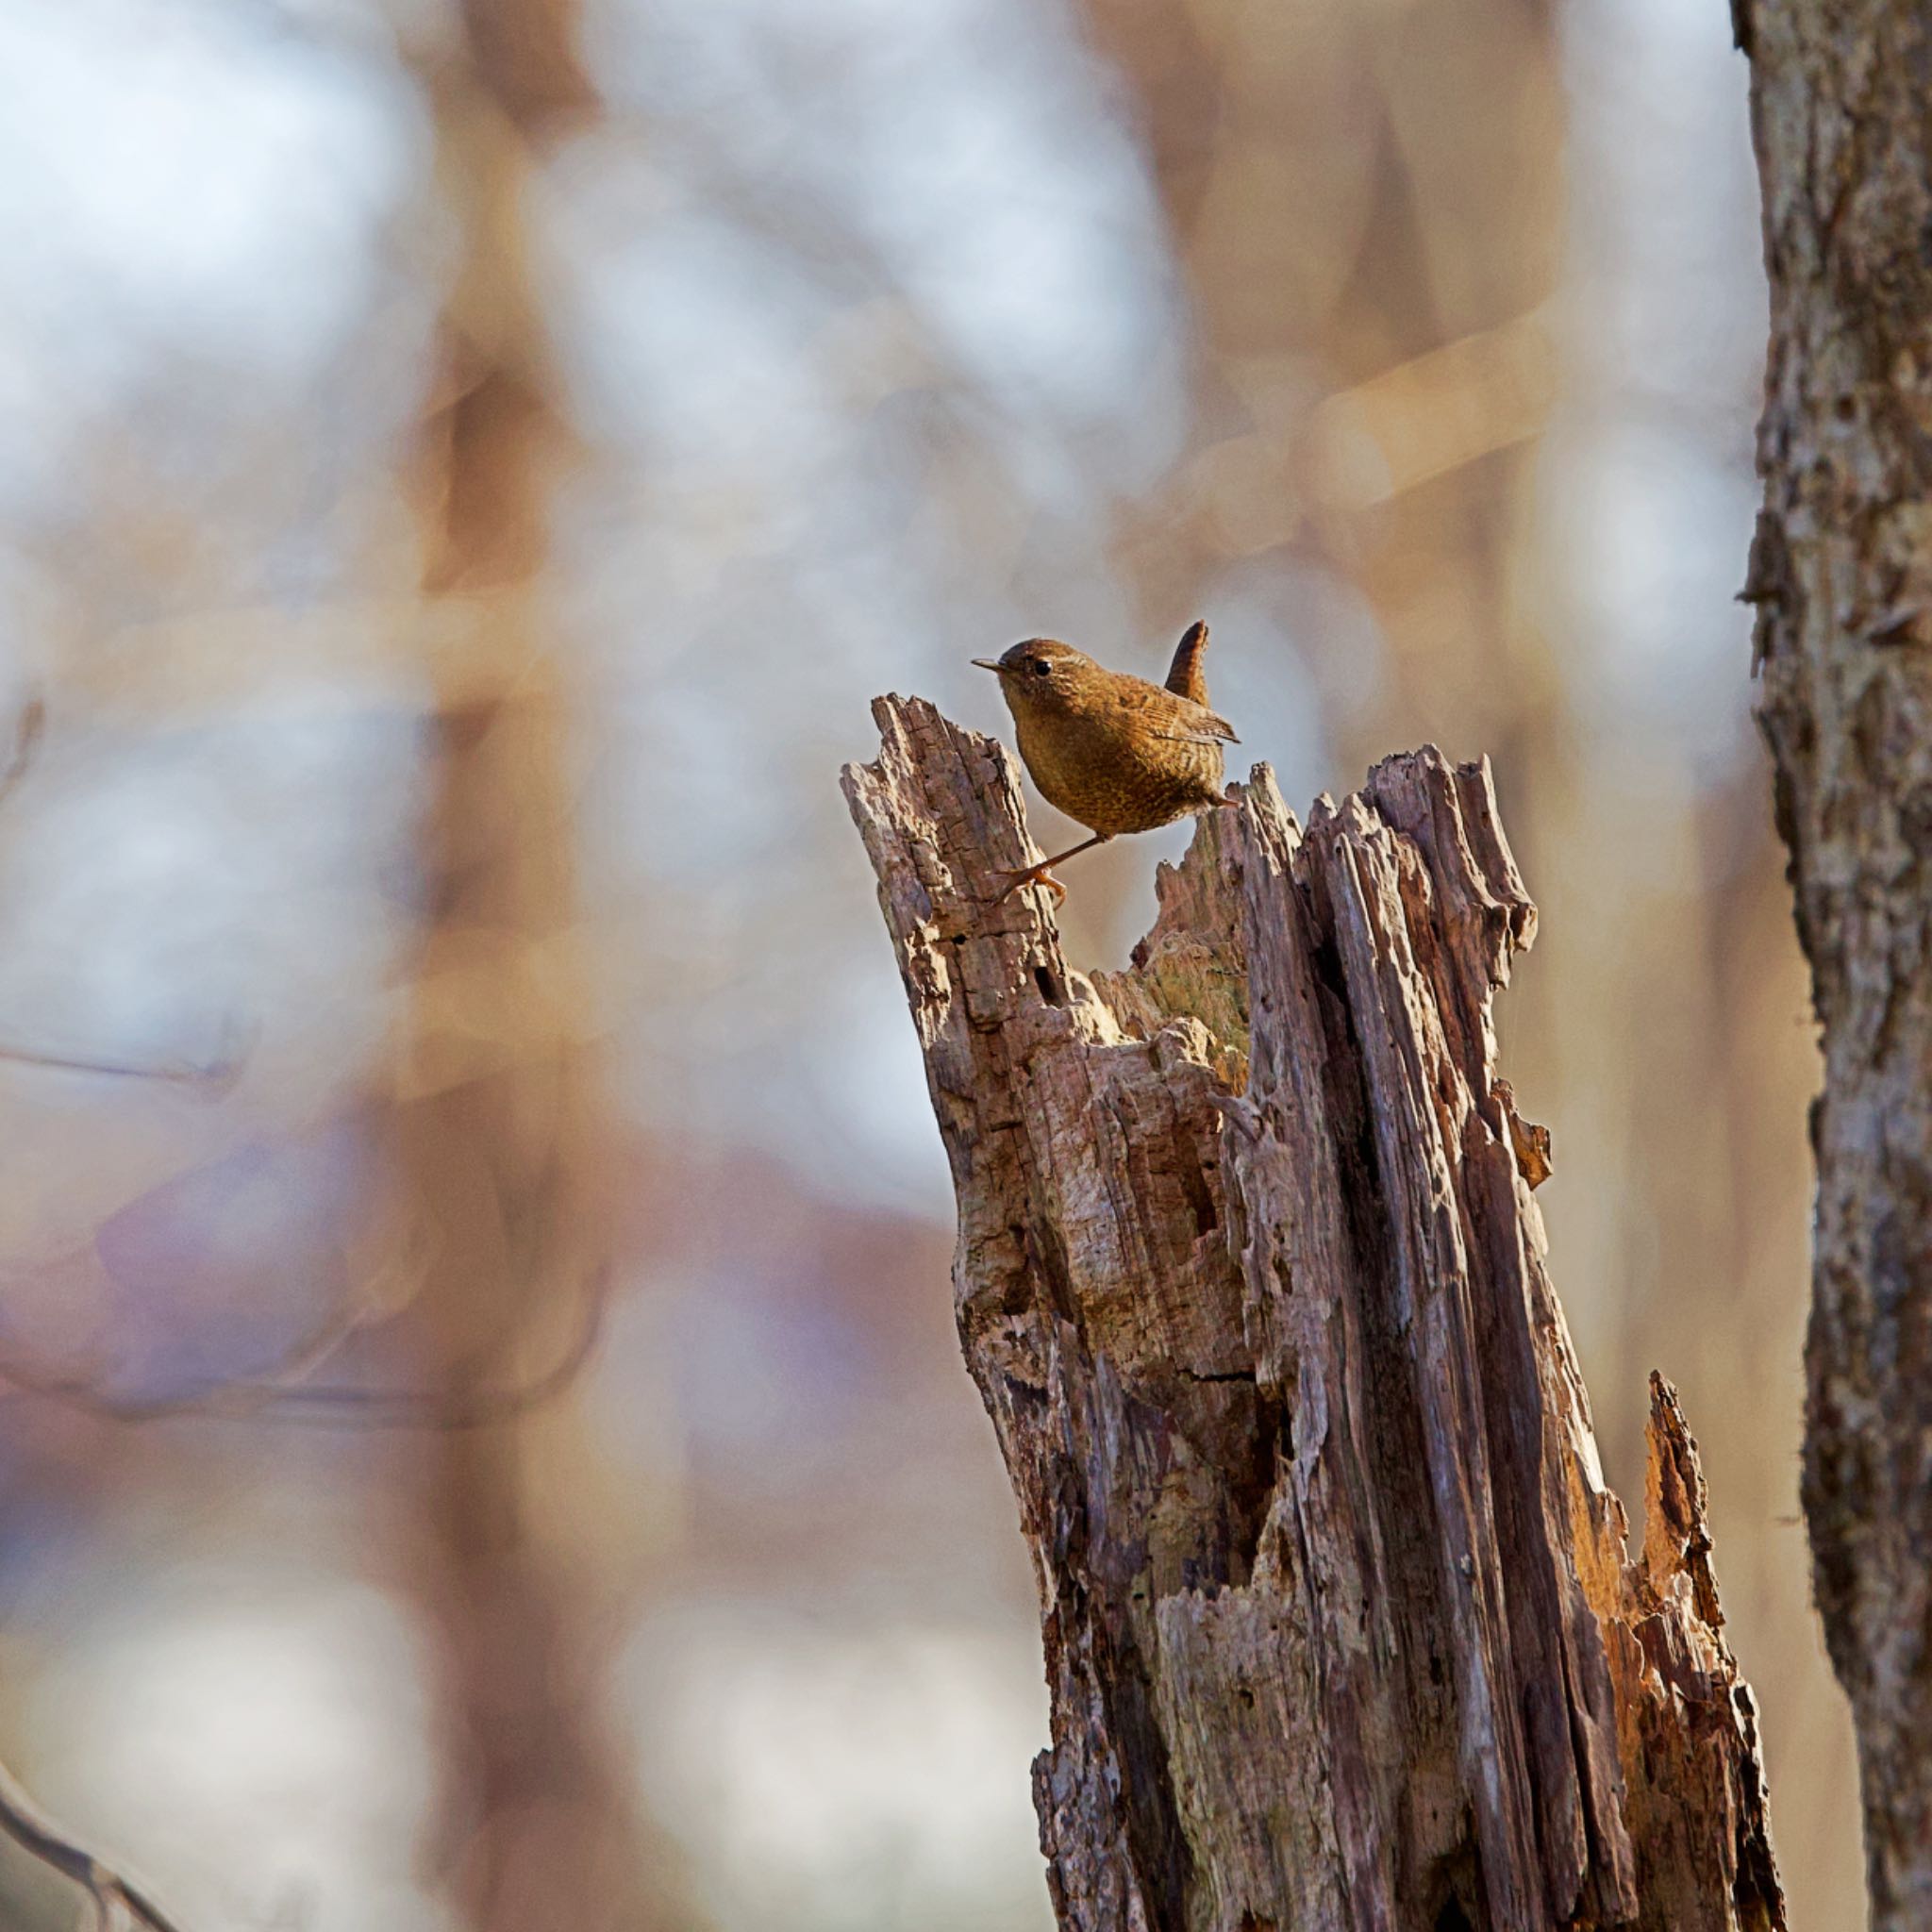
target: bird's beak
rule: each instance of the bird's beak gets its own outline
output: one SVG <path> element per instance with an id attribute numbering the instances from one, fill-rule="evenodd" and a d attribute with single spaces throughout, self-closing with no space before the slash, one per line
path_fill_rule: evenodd
<path id="1" fill-rule="evenodd" d="M 979 658 L 974 658 L 970 661 L 976 666 L 991 671 L 997 675 L 1003 672 L 1003 667 L 998 661 Z"/>

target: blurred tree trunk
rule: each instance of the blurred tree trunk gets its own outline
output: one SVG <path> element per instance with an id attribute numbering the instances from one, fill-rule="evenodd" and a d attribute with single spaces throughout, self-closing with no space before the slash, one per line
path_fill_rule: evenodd
<path id="1" fill-rule="evenodd" d="M 411 1335 L 450 1412 L 460 1413 L 477 1391 L 526 1380 L 563 1351 L 608 1259 L 597 1103 L 580 1043 L 585 975 L 575 939 L 563 691 L 541 606 L 547 502 L 570 439 L 554 408 L 540 303 L 523 242 L 524 199 L 538 151 L 564 116 L 587 112 L 591 98 L 571 53 L 572 8 L 544 0 L 470 0 L 458 50 L 427 67 L 442 188 L 458 225 L 461 253 L 442 330 L 441 377 L 419 467 L 426 588 L 458 642 L 433 657 L 438 703 L 425 859 L 428 921 L 399 1111 L 399 1157 L 427 1272 Z M 567 1419 L 549 1411 L 430 1434 L 409 1557 L 438 1649 L 443 1780 L 437 1856 L 475 1932 L 638 1932 L 655 1924 L 631 1782 L 605 1722 L 608 1627 L 571 1547 L 573 1520 Z"/>
<path id="2" fill-rule="evenodd" d="M 1749 56 L 1773 326 L 1758 458 L 1766 492 L 1744 594 L 1757 606 L 1758 716 L 1774 755 L 1776 821 L 1790 850 L 1798 932 L 1808 959 L 1826 1064 L 1811 1124 L 1818 1179 L 1804 1488 L 1818 1601 L 1834 1666 L 1849 1695 L 1858 1740 L 1873 1924 L 1882 1932 L 1932 1926 L 1932 22 L 1916 0 L 1733 0 L 1739 41 Z"/>
<path id="3" fill-rule="evenodd" d="M 1563 116 L 1550 8 L 1541 0 L 1443 0 L 1425 6 L 1257 8 L 1236 1 L 1083 0 L 1095 43 L 1128 81 L 1202 341 L 1194 403 L 1206 448 L 1124 530 L 1125 565 L 1165 601 L 1191 579 L 1235 589 L 1248 560 L 1294 555 L 1358 587 L 1373 608 L 1392 660 L 1378 704 L 1346 720 L 1341 757 L 1361 762 L 1425 723 L 1433 736 L 1491 746 L 1516 791 L 1562 782 L 1560 673 L 1520 592 L 1526 476 L 1554 391 L 1554 350 L 1536 313 L 1554 290 L 1564 242 Z M 1160 626 L 1199 614 L 1190 599 L 1152 613 Z M 1360 667 L 1315 665 L 1318 681 L 1357 682 Z"/>
<path id="4" fill-rule="evenodd" d="M 1041 1587 L 1053 1733 L 1034 1783 L 1056 1910 L 1068 1932 L 1517 1932 L 1573 1924 L 1697 1932 L 1768 1932 L 1786 1924 L 1766 1824 L 1754 1706 L 1722 1632 L 1697 1455 L 1669 1386 L 1653 1376 L 1643 1554 L 1628 1557 L 1624 1511 L 1603 1481 L 1582 1381 L 1547 1272 L 1534 1188 L 1547 1173 L 1546 1137 L 1522 1120 L 1497 1070 L 1491 1003 L 1536 923 L 1497 818 L 1487 763 L 1452 768 L 1433 750 L 1385 761 L 1340 809 L 1324 804 L 1304 834 L 1259 767 L 1238 812 L 1209 813 L 1182 866 L 1160 879 L 1161 916 L 1124 974 L 1070 973 L 1043 893 L 995 904 L 983 883 L 1030 855 L 1015 766 L 995 741 L 954 727 L 920 700 L 878 700 L 882 758 L 844 776 L 910 1001 L 958 1197 L 956 1303 L 964 1352 L 998 1432 Z"/>

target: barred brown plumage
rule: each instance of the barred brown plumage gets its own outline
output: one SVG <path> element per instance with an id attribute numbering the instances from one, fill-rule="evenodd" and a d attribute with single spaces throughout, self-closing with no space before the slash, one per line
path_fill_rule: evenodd
<path id="1" fill-rule="evenodd" d="M 1181 639 L 1165 687 L 1107 668 L 1057 639 L 1035 638 L 1014 644 L 997 660 L 973 660 L 999 675 L 1025 768 L 1047 801 L 1091 830 L 1095 837 L 1008 877 L 1002 898 L 1028 884 L 1041 884 L 1064 899 L 1065 888 L 1050 874 L 1051 866 L 1116 836 L 1144 831 L 1223 804 L 1224 742 L 1239 742 L 1229 723 L 1209 709 L 1201 660 L 1208 640 L 1207 624 L 1196 622 Z"/>

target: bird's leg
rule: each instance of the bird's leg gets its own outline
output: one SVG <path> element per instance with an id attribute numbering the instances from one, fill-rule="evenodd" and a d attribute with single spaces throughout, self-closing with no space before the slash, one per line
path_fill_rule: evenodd
<path id="1" fill-rule="evenodd" d="M 1014 892 L 1029 885 L 1042 885 L 1055 893 L 1057 904 L 1066 898 L 1066 888 L 1051 875 L 1051 868 L 1094 846 L 1108 841 L 1113 835 L 1099 833 L 1079 844 L 1041 861 L 1035 866 L 1001 874 L 1008 881 L 995 903 L 1002 903 Z"/>

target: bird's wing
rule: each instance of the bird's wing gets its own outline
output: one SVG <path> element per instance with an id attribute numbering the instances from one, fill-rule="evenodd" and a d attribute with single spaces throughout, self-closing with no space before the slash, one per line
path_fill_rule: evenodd
<path id="1" fill-rule="evenodd" d="M 1218 741 L 1240 742 L 1229 723 L 1203 706 L 1145 680 L 1132 679 L 1120 693 L 1120 702 L 1135 718 L 1136 723 L 1150 735 L 1177 741 L 1211 744 Z"/>

